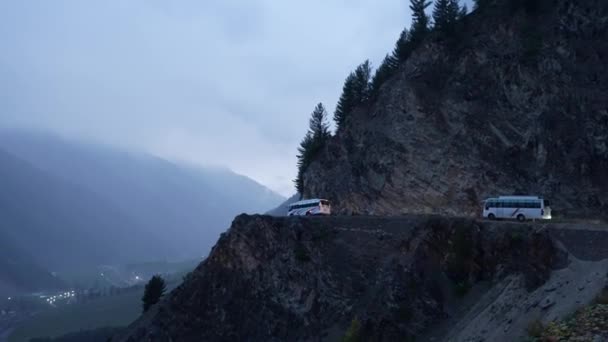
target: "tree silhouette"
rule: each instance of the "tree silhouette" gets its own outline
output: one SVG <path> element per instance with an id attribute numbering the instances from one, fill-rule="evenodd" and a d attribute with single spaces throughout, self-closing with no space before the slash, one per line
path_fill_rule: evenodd
<path id="1" fill-rule="evenodd" d="M 372 75 L 372 70 L 371 63 L 367 60 L 360 64 L 355 71 L 355 81 L 354 86 L 355 102 L 355 106 L 365 103 L 369 100 L 371 87 L 370 83 Z"/>
<path id="2" fill-rule="evenodd" d="M 421 43 L 421 42 L 428 33 L 429 29 L 430 20 L 426 12 L 426 8 L 430 6 L 431 2 L 427 0 L 410 0 L 410 8 L 412 12 L 412 23 L 410 31 L 410 41 L 416 46 Z"/>
<path id="3" fill-rule="evenodd" d="M 331 135 L 327 121 L 327 113 L 322 103 L 319 103 L 315 108 L 311 115 L 311 118 L 309 122 L 309 129 L 306 134 L 299 147 L 297 156 L 298 160 L 298 173 L 296 178 L 294 181 L 298 193 L 302 196 L 304 192 L 303 174 L 311 163 L 313 158 L 316 154 L 325 144 Z"/>
<path id="4" fill-rule="evenodd" d="M 334 120 L 338 131 L 343 127 L 344 122 L 350 113 L 358 106 L 367 102 L 370 98 L 372 89 L 371 84 L 372 69 L 369 60 L 367 60 L 359 65 L 355 71 L 350 73 L 345 81 L 342 94 L 336 106 L 336 109 L 334 113 Z"/>
<path id="5" fill-rule="evenodd" d="M 459 17 L 461 15 L 460 10 L 461 10 L 457 0 L 437 0 L 435 3 L 433 13 L 434 26 L 437 30 L 444 31 L 451 31 Z"/>
<path id="6" fill-rule="evenodd" d="M 459 11 L 458 20 L 460 20 L 464 18 L 468 13 L 468 7 L 466 3 L 464 3 L 462 7 L 461 7 Z"/>
<path id="7" fill-rule="evenodd" d="M 371 84 L 371 92 L 370 96 L 372 100 L 375 100 L 379 94 L 380 89 L 384 82 L 390 78 L 398 67 L 398 63 L 393 56 L 387 54 L 382 62 L 376 71 L 372 79 Z"/>
<path id="8" fill-rule="evenodd" d="M 410 40 L 410 36 L 408 30 L 404 29 L 401 33 L 399 38 L 395 44 L 395 47 L 392 54 L 393 59 L 396 64 L 395 69 L 401 63 L 408 59 L 413 49 Z"/>
<path id="9" fill-rule="evenodd" d="M 164 279 L 159 275 L 154 275 L 150 280 L 145 287 L 144 294 L 142 298 L 143 306 L 143 312 L 148 311 L 151 306 L 157 303 L 164 294 L 166 290 L 166 285 Z"/>
<path id="10" fill-rule="evenodd" d="M 342 93 L 338 101 L 334 114 L 334 119 L 338 131 L 341 128 L 347 116 L 353 109 L 356 101 L 355 100 L 354 87 L 355 89 L 355 76 L 354 72 L 351 72 L 344 82 Z"/>

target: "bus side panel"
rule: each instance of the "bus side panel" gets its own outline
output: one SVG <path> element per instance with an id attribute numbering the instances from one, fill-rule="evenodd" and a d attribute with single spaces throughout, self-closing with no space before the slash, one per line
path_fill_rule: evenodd
<path id="1" fill-rule="evenodd" d="M 527 215 L 526 208 L 523 208 L 510 206 L 509 208 L 503 208 L 505 218 L 514 219 L 516 219 L 522 213 L 525 217 L 529 217 Z"/>
<path id="2" fill-rule="evenodd" d="M 305 215 L 307 208 L 296 208 L 298 209 L 294 209 L 288 212 L 288 216 L 301 216 Z"/>
<path id="3" fill-rule="evenodd" d="M 486 210 L 484 210 L 483 215 L 484 218 L 488 218 L 488 216 L 493 213 L 496 218 L 500 218 L 497 208 L 490 208 Z"/>

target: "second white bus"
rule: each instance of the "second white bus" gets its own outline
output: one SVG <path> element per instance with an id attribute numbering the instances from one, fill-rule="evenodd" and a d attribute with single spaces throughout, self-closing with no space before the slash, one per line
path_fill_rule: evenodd
<path id="1" fill-rule="evenodd" d="M 483 217 L 493 220 L 494 219 L 516 219 L 519 221 L 524 221 L 530 219 L 551 219 L 551 209 L 549 206 L 549 201 L 545 200 L 541 197 L 535 196 L 501 196 L 497 198 L 489 198 L 484 201 Z"/>

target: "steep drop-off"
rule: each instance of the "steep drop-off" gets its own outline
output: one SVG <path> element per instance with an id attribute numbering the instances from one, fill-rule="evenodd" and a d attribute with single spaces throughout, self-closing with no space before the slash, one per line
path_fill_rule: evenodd
<path id="1" fill-rule="evenodd" d="M 328 197 L 333 200 L 335 209 L 343 213 L 395 214 L 414 213 L 478 214 L 481 200 L 491 196 L 511 194 L 538 194 L 552 200 L 553 208 L 560 214 L 605 216 L 608 212 L 606 197 L 608 166 L 608 2 L 596 0 L 536 0 L 537 7 L 512 5 L 526 2 L 498 0 L 464 18 L 453 37 L 433 32 L 382 88 L 378 99 L 372 104 L 355 110 L 328 145 L 321 151 L 307 170 L 304 179 L 306 197 Z"/>
<path id="2" fill-rule="evenodd" d="M 222 236 L 207 260 L 186 277 L 184 282 L 164 300 L 132 325 L 126 334 L 114 339 L 118 341 L 333 341 L 340 340 L 353 325 L 362 339 L 392 341 L 431 336 L 446 339 L 458 332 L 463 339 L 481 335 L 493 341 L 506 341 L 525 334 L 525 326 L 531 319 L 560 317 L 589 302 L 605 283 L 607 249 L 600 244 L 608 241 L 608 234 L 596 231 L 577 231 L 567 227 L 547 227 L 513 223 L 488 223 L 465 219 L 416 216 L 397 218 L 362 217 L 304 218 L 278 218 L 242 215 L 236 218 L 230 230 Z M 600 249 L 588 248 L 586 244 L 592 240 Z M 581 280 L 585 286 L 577 289 Z M 575 290 L 576 295 L 564 295 Z"/>

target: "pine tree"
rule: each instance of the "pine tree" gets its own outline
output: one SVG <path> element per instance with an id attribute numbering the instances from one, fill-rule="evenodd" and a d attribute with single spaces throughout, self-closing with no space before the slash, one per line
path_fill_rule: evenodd
<path id="1" fill-rule="evenodd" d="M 347 115 L 351 112 L 354 107 L 355 103 L 355 73 L 351 72 L 345 81 L 343 88 L 342 93 L 337 103 L 333 118 L 336 124 L 338 131 L 342 127 Z"/>
<path id="2" fill-rule="evenodd" d="M 151 306 L 157 303 L 164 294 L 166 290 L 166 285 L 164 279 L 159 275 L 154 275 L 146 285 L 145 288 L 144 294 L 142 298 L 143 306 L 143 312 L 148 311 Z"/>
<path id="3" fill-rule="evenodd" d="M 432 14 L 434 23 L 434 27 L 440 30 L 444 29 L 448 24 L 448 20 L 447 16 L 448 8 L 450 0 L 436 0 L 434 4 L 434 8 Z"/>
<path id="4" fill-rule="evenodd" d="M 371 91 L 371 76 L 372 70 L 370 62 L 367 60 L 359 65 L 355 71 L 348 76 L 343 87 L 343 92 L 336 106 L 336 109 L 334 113 L 334 121 L 336 122 L 337 130 L 340 130 L 347 116 L 358 106 L 365 103 L 369 100 Z"/>
<path id="5" fill-rule="evenodd" d="M 428 16 L 425 11 L 431 4 L 431 2 L 427 0 L 410 0 L 410 8 L 412 12 L 412 25 L 410 31 L 410 40 L 414 45 L 418 45 L 422 41 L 429 31 L 429 24 L 430 20 Z"/>
<path id="6" fill-rule="evenodd" d="M 412 47 L 410 41 L 410 36 L 408 30 L 404 29 L 401 33 L 399 38 L 395 45 L 395 47 L 392 54 L 393 60 L 396 63 L 395 68 L 401 63 L 405 61 L 410 55 L 412 51 Z"/>
<path id="7" fill-rule="evenodd" d="M 297 192 L 303 197 L 304 191 L 303 175 L 310 162 L 311 153 L 310 152 L 312 148 L 312 136 L 309 131 L 307 133 L 301 142 L 298 148 L 298 152 L 297 159 L 298 159 L 297 166 L 298 170 L 296 178 L 294 181 Z"/>
<path id="8" fill-rule="evenodd" d="M 462 7 L 461 7 L 459 11 L 458 20 L 462 20 L 468 13 L 468 8 L 466 3 L 464 3 Z"/>
<path id="9" fill-rule="evenodd" d="M 331 135 L 329 128 L 329 125 L 327 121 L 327 113 L 322 103 L 319 103 L 315 108 L 311 116 L 309 124 L 310 132 L 312 133 L 312 137 L 314 141 L 319 143 L 323 146 L 326 141 Z"/>
<path id="10" fill-rule="evenodd" d="M 392 55 L 387 54 L 383 61 L 377 69 L 372 80 L 371 85 L 371 98 L 376 99 L 379 93 L 381 86 L 393 75 L 395 71 L 398 67 L 398 63 Z"/>
<path id="11" fill-rule="evenodd" d="M 457 21 L 459 19 L 461 8 L 459 4 L 459 0 L 449 0 L 447 11 L 448 25 L 451 30 Z"/>
<path id="12" fill-rule="evenodd" d="M 315 108 L 312 114 L 309 123 L 309 129 L 307 132 L 298 149 L 298 153 L 297 157 L 298 161 L 297 165 L 298 171 L 296 178 L 294 181 L 297 191 L 301 196 L 304 192 L 303 174 L 306 170 L 319 150 L 324 146 L 331 136 L 329 129 L 329 125 L 327 121 L 327 113 L 322 103 L 319 103 Z"/>
<path id="13" fill-rule="evenodd" d="M 360 64 L 355 71 L 355 81 L 354 86 L 355 102 L 355 106 L 365 103 L 369 100 L 371 87 L 370 80 L 371 82 L 372 70 L 371 63 L 367 60 Z"/>
<path id="14" fill-rule="evenodd" d="M 451 31 L 455 23 L 458 19 L 460 12 L 460 7 L 457 0 L 437 0 L 434 7 L 433 14 L 434 26 L 437 30 L 444 31 Z"/>

